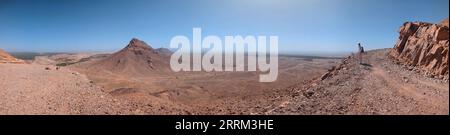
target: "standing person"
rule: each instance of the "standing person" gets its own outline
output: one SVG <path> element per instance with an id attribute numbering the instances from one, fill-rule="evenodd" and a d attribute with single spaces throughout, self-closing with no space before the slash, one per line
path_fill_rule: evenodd
<path id="1" fill-rule="evenodd" d="M 362 60 L 363 62 L 362 57 L 364 56 L 362 56 L 364 52 L 364 48 L 362 47 L 361 43 L 358 43 L 358 47 L 359 51 L 358 49 L 358 54 L 357 54 L 359 58 L 359 64 L 362 64 Z"/>

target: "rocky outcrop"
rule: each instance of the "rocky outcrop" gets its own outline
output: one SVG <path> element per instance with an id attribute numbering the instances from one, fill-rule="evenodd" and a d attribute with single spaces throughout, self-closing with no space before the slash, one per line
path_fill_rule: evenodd
<path id="1" fill-rule="evenodd" d="M 448 59 L 449 51 L 449 35 L 448 18 L 440 23 L 436 24 L 420 22 L 407 22 L 403 24 L 399 31 L 400 35 L 395 47 L 391 50 L 390 54 L 391 58 L 402 64 L 414 67 L 422 71 L 433 75 L 440 76 L 448 75 L 449 71 Z"/>
<path id="2" fill-rule="evenodd" d="M 24 61 L 16 58 L 7 53 L 1 49 L 0 50 L 0 63 L 8 63 L 21 64 L 25 63 Z"/>

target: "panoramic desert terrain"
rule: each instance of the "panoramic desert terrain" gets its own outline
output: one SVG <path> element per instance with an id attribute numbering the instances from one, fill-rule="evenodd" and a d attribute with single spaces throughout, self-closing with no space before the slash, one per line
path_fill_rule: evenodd
<path id="1" fill-rule="evenodd" d="M 405 23 L 400 29 L 399 39 L 393 48 L 370 50 L 363 54 L 363 64 L 359 63 L 355 53 L 342 58 L 302 56 L 279 56 L 279 73 L 276 82 L 264 83 L 258 82 L 259 72 L 174 72 L 170 70 L 169 62 L 171 51 L 163 48 L 155 49 L 143 41 L 134 38 L 119 51 L 111 53 L 59 53 L 37 56 L 32 60 L 20 60 L 0 50 L 0 114 L 439 114 L 449 114 L 448 53 L 448 19 L 438 24 L 415 22 Z"/>
<path id="2" fill-rule="evenodd" d="M 0 64 L 1 91 L 2 97 L 8 97 L 0 100 L 3 105 L 0 109 L 0 113 L 5 114 L 262 114 L 265 108 L 273 104 L 272 100 L 279 99 L 278 95 L 286 93 L 283 88 L 296 84 L 300 81 L 305 81 L 319 76 L 332 66 L 340 63 L 340 58 L 335 58 L 280 56 L 279 60 L 280 68 L 280 73 L 277 81 L 270 83 L 258 83 L 258 72 L 181 72 L 177 73 L 170 71 L 168 65 L 151 68 L 152 64 L 164 62 L 151 59 L 157 57 L 167 59 L 169 55 L 160 52 L 161 49 L 153 49 L 145 44 L 135 45 L 135 42 L 143 42 L 135 39 L 130 41 L 130 45 L 122 50 L 118 54 L 58 54 L 50 56 L 38 56 L 36 60 L 28 64 Z M 152 57 L 141 56 L 145 59 L 152 60 L 151 64 L 146 60 L 139 60 L 141 55 L 136 56 L 140 51 Z M 117 60 L 125 62 L 124 67 L 109 64 L 117 64 Z M 58 65 L 66 65 L 60 63 L 73 63 L 66 66 L 55 66 Z M 121 70 L 115 72 L 110 70 Z"/>

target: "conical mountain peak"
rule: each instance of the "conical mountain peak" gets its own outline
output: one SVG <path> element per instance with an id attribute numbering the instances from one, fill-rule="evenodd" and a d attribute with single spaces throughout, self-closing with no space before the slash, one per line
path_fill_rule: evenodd
<path id="1" fill-rule="evenodd" d="M 148 45 L 148 44 L 143 41 L 140 40 L 136 38 L 133 38 L 129 43 L 126 48 L 127 49 L 131 48 L 135 48 L 150 49 L 154 49 Z"/>

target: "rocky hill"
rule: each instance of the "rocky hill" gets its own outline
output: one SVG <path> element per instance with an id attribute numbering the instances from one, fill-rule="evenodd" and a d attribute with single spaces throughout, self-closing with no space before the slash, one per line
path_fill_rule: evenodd
<path id="1" fill-rule="evenodd" d="M 173 53 L 171 50 L 170 50 L 166 48 L 159 48 L 154 50 L 159 53 L 161 55 L 167 55 L 165 56 L 170 55 Z"/>
<path id="2" fill-rule="evenodd" d="M 170 55 L 162 53 L 151 47 L 145 42 L 135 38 L 133 38 L 126 47 L 119 51 L 103 59 L 93 63 L 88 66 L 89 69 L 100 70 L 104 70 L 119 74 L 133 76 L 137 76 L 146 75 L 147 73 L 164 72 L 170 70 L 169 65 L 169 61 Z"/>
<path id="3" fill-rule="evenodd" d="M 449 27 L 449 18 L 448 18 L 446 19 L 445 19 L 438 24 L 448 27 Z"/>
<path id="4" fill-rule="evenodd" d="M 390 53 L 391 58 L 395 60 L 399 63 L 409 66 L 411 69 L 420 71 L 426 74 L 440 78 L 445 77 L 449 72 L 448 62 L 449 48 L 449 34 L 448 19 L 446 19 L 438 24 L 427 23 L 423 22 L 407 22 L 403 24 L 399 31 L 400 33 L 399 39 L 395 46 Z"/>
<path id="5" fill-rule="evenodd" d="M 24 63 L 24 61 L 16 58 L 7 53 L 1 49 L 0 50 L 0 63 L 12 63 L 19 64 Z"/>

